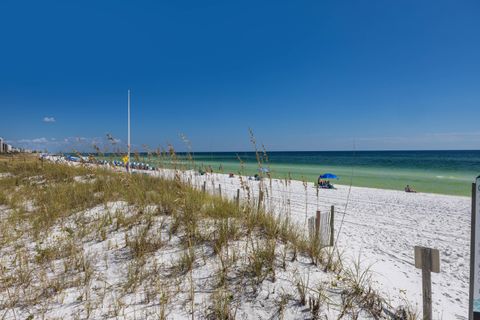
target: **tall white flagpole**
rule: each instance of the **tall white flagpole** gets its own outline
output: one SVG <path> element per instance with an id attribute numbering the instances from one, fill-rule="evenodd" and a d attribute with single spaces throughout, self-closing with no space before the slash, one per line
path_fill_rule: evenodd
<path id="1" fill-rule="evenodd" d="M 130 156 L 131 150 L 130 133 L 130 88 L 128 91 L 128 164 L 126 165 L 130 166 Z"/>

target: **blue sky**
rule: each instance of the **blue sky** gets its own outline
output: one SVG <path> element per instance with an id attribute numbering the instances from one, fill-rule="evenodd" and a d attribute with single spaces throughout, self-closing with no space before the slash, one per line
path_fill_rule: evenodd
<path id="1" fill-rule="evenodd" d="M 186 134 L 196 151 L 251 150 L 247 128 L 252 128 L 259 140 L 270 150 L 480 149 L 480 1 L 117 1 L 40 1 L 2 0 L 0 4 L 0 135 L 17 145 L 68 151 L 73 148 L 89 151 L 92 143 L 100 143 L 109 132 L 124 145 L 126 138 L 126 105 L 127 89 L 132 89 L 132 143 L 139 151 L 145 144 L 152 148 L 172 142 L 179 150 L 183 148 L 179 134 Z"/>

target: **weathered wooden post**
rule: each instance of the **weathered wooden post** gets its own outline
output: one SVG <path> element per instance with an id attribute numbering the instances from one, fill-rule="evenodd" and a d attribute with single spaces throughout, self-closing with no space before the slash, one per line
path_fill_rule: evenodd
<path id="1" fill-rule="evenodd" d="M 219 184 L 219 196 L 222 197 L 221 184 Z"/>
<path id="2" fill-rule="evenodd" d="M 334 246 L 334 207 L 332 204 L 331 208 L 330 223 L 330 246 Z"/>
<path id="3" fill-rule="evenodd" d="M 206 181 L 204 181 L 202 188 L 203 193 L 207 192 L 206 191 Z"/>
<path id="4" fill-rule="evenodd" d="M 472 209 L 471 218 L 471 222 L 470 267 L 469 314 L 468 320 L 476 320 L 480 319 L 480 231 L 480 176 L 478 176 L 472 186 L 472 200 L 471 205 Z"/>
<path id="5" fill-rule="evenodd" d="M 309 218 L 308 219 L 308 228 L 310 241 L 314 241 L 315 233 L 315 217 L 311 217 Z"/>
<path id="6" fill-rule="evenodd" d="M 317 245 L 320 245 L 320 224 L 321 214 L 320 210 L 318 210 L 316 211 L 315 226 L 315 240 Z"/>
<path id="7" fill-rule="evenodd" d="M 262 204 L 263 198 L 263 192 L 260 188 L 259 190 L 259 194 L 258 205 L 258 210 L 260 210 Z"/>
<path id="8" fill-rule="evenodd" d="M 239 207 L 239 203 L 240 193 L 240 189 L 237 189 L 236 202 L 237 207 Z"/>
<path id="9" fill-rule="evenodd" d="M 423 306 L 423 320 L 432 320 L 432 303 L 431 280 L 431 272 L 439 273 L 440 271 L 439 250 L 425 247 L 415 246 L 415 267 L 421 269 L 422 269 L 422 284 Z"/>

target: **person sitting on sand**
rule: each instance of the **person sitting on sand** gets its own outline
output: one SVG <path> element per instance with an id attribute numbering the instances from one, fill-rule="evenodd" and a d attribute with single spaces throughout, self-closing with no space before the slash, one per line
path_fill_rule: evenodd
<path id="1" fill-rule="evenodd" d="M 405 187 L 405 192 L 412 193 L 416 193 L 416 192 L 413 188 L 408 185 Z"/>
<path id="2" fill-rule="evenodd" d="M 322 180 L 319 176 L 317 183 L 317 184 L 319 187 L 323 187 L 324 185 L 324 183 L 323 178 Z"/>

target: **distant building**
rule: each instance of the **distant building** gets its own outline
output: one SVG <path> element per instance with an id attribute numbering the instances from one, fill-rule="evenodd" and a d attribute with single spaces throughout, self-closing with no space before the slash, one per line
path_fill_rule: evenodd
<path id="1" fill-rule="evenodd" d="M 20 148 L 15 147 L 10 144 L 7 143 L 4 139 L 0 137 L 0 153 L 15 153 L 22 152 Z"/>

